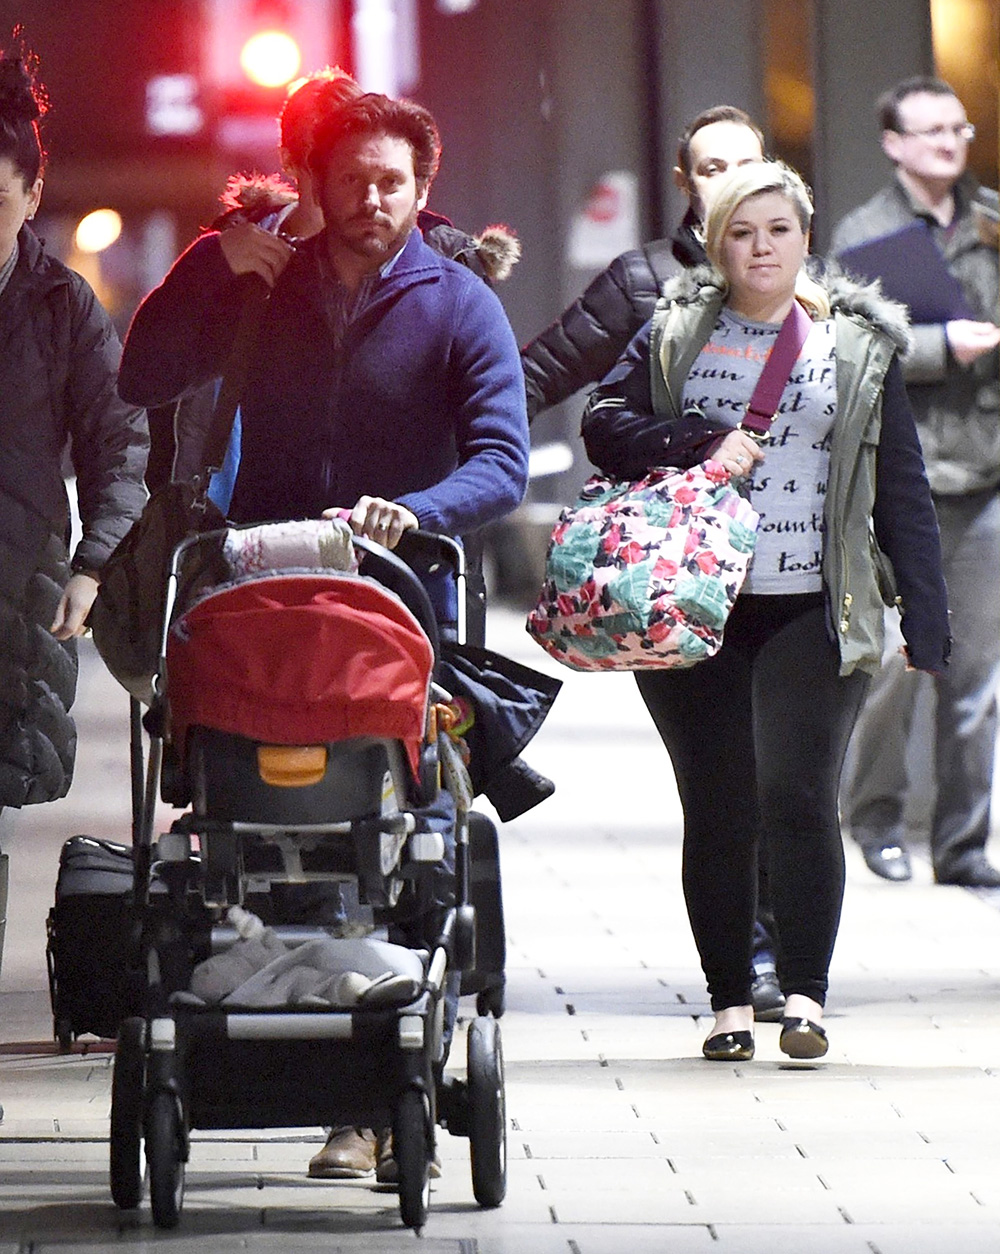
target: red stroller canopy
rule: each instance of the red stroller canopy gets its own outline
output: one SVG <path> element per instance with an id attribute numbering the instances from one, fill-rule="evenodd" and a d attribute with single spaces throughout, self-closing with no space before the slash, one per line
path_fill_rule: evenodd
<path id="1" fill-rule="evenodd" d="M 174 742 L 183 756 L 188 727 L 198 725 L 272 744 L 318 744 L 369 735 L 402 741 L 415 773 L 425 729 L 429 686 L 434 659 L 431 644 L 412 614 L 396 596 L 371 579 L 343 574 L 267 576 L 217 590 L 186 612 L 171 630 L 167 651 L 167 691 Z"/>

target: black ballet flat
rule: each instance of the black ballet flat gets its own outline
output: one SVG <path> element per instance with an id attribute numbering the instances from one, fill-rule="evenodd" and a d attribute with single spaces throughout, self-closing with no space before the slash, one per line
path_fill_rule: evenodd
<path id="1" fill-rule="evenodd" d="M 827 1035 L 824 1029 L 807 1018 L 797 1018 L 785 1017 L 781 1020 L 782 1028 L 779 1039 L 779 1049 L 789 1057 L 798 1060 L 811 1060 L 820 1058 L 827 1054 L 829 1045 Z"/>
<path id="2" fill-rule="evenodd" d="M 747 1061 L 753 1059 L 755 1050 L 753 1035 L 750 1031 L 736 1031 L 725 1033 L 718 1033 L 706 1039 L 702 1047 L 704 1058 L 714 1061 Z"/>

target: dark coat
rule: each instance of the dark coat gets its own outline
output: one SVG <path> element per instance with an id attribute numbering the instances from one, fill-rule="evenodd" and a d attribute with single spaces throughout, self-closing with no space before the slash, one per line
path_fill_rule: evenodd
<path id="1" fill-rule="evenodd" d="M 114 389 L 121 347 L 109 319 L 85 280 L 47 254 L 29 227 L 19 232 L 19 257 L 8 284 L 0 296 L 0 658 L 0 805 L 14 807 L 63 797 L 71 783 L 76 734 L 69 710 L 76 690 L 75 642 L 58 643 L 48 630 L 69 574 L 69 506 L 62 474 L 62 454 L 70 438 L 84 534 L 73 557 L 73 569 L 98 571 L 142 508 L 145 496 L 142 480 L 148 441 L 144 413 L 120 401 Z"/>
<path id="2" fill-rule="evenodd" d="M 995 348 L 967 366 L 960 365 L 948 350 L 945 323 L 917 323 L 913 328 L 913 345 L 901 362 L 917 425 L 932 491 L 945 497 L 983 492 L 1000 486 L 1000 352 Z M 1000 281 L 996 236 L 997 192 L 979 186 L 968 173 L 954 187 L 956 211 L 951 227 L 944 229 L 909 193 L 897 178 L 844 218 L 834 230 L 832 245 L 834 253 L 925 221 L 949 269 L 960 284 L 973 317 L 996 323 Z M 984 238 L 981 227 L 992 219 L 992 239 Z"/>
<path id="3" fill-rule="evenodd" d="M 639 329 L 650 319 L 665 282 L 684 269 L 705 262 L 705 252 L 691 229 L 695 220 L 689 211 L 672 239 L 658 240 L 620 255 L 594 279 L 581 296 L 566 309 L 559 319 L 522 349 L 522 364 L 525 376 L 529 421 L 547 408 L 569 398 L 580 389 L 600 382 L 615 364 Z"/>

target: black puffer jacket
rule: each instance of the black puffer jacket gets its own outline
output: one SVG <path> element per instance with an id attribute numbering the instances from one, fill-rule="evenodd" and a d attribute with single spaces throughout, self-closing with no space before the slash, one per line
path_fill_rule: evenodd
<path id="1" fill-rule="evenodd" d="M 145 497 L 142 479 L 148 443 L 144 411 L 122 403 L 115 391 L 121 346 L 108 317 L 84 279 L 47 254 L 29 227 L 23 227 L 18 237 L 19 259 L 0 297 L 0 806 L 19 806 L 63 797 L 71 782 L 76 736 L 68 711 L 76 690 L 76 642 L 58 643 L 48 630 L 69 574 L 69 507 L 60 466 L 68 437 L 77 481 L 84 535 L 73 557 L 73 569 L 98 571 L 141 510 Z"/>
<path id="2" fill-rule="evenodd" d="M 568 398 L 582 388 L 600 382 L 623 353 L 634 335 L 650 318 L 664 283 L 682 270 L 706 261 L 705 253 L 693 230 L 696 219 L 689 210 L 672 239 L 658 240 L 619 255 L 564 312 L 559 319 L 522 349 L 522 363 L 525 375 L 529 421 L 545 409 Z"/>

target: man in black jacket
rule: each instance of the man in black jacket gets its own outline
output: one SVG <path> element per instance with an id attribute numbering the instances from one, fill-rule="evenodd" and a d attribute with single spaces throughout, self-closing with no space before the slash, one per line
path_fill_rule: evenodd
<path id="1" fill-rule="evenodd" d="M 682 270 L 707 261 L 701 232 L 705 198 L 712 180 L 732 167 L 764 159 L 764 135 L 745 112 L 728 104 L 707 109 L 692 120 L 679 141 L 674 180 L 688 198 L 689 206 L 672 238 L 654 241 L 618 256 L 564 312 L 558 320 L 521 350 L 530 420 L 545 409 L 566 399 L 582 388 L 599 382 L 617 361 L 634 335 L 650 318 L 665 281 Z M 771 915 L 766 903 L 766 886 L 762 883 L 755 937 L 753 1000 L 757 1020 L 779 1020 L 785 1003 L 776 978 Z"/>
<path id="2" fill-rule="evenodd" d="M 526 383 L 529 421 L 545 409 L 564 400 L 589 384 L 597 384 L 615 363 L 635 333 L 650 318 L 664 282 L 681 270 L 706 261 L 701 230 L 705 192 L 713 179 L 731 167 L 763 159 L 763 134 L 744 111 L 726 104 L 703 111 L 690 123 L 680 140 L 674 176 L 676 184 L 688 196 L 689 206 L 673 237 L 654 241 L 618 256 L 563 313 L 559 319 L 521 350 Z"/>

